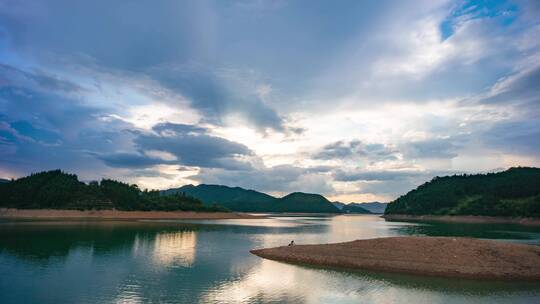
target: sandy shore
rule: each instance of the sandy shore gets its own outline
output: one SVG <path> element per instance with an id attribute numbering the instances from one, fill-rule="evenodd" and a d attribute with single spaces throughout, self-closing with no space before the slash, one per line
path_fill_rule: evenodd
<path id="1" fill-rule="evenodd" d="M 351 269 L 451 277 L 510 280 L 514 279 L 535 280 L 540 280 L 540 246 L 517 244 L 466 238 L 434 237 L 393 237 L 364 240 L 342 243 L 314 245 L 298 245 L 252 250 L 251 253 L 264 258 L 285 262 Z"/>
<path id="2" fill-rule="evenodd" d="M 107 210 L 90 210 L 86 211 L 70 210 L 40 209 L 0 209 L 0 219 L 32 219 L 53 220 L 57 219 L 62 220 L 69 219 L 92 220 L 130 220 L 153 219 L 243 219 L 265 218 L 263 216 L 251 215 L 246 213 L 210 212 L 158 211 L 129 211 Z"/>
<path id="3" fill-rule="evenodd" d="M 382 217 L 390 221 L 430 221 L 445 222 L 468 223 L 481 223 L 504 224 L 515 224 L 533 226 L 540 226 L 540 218 L 523 218 L 501 217 L 479 216 L 444 216 L 424 215 L 414 216 L 416 215 L 393 214 L 383 215 Z"/>

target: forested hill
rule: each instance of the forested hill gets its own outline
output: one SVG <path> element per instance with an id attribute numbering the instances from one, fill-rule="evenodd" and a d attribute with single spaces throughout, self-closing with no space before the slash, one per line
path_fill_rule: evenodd
<path id="1" fill-rule="evenodd" d="M 540 217 L 540 168 L 517 167 L 498 173 L 494 173 L 470 175 L 458 175 L 442 177 L 437 177 L 400 197 L 387 206 L 385 214 L 436 215 L 474 215 L 497 216 Z"/>
<path id="2" fill-rule="evenodd" d="M 175 210 L 196 211 L 223 211 L 223 208 L 212 206 L 205 206 L 200 200 L 180 194 L 162 196 L 159 191 L 142 191 L 135 185 L 131 185 L 108 179 L 104 179 L 100 182 L 91 182 L 87 184 L 79 181 L 77 175 L 65 173 L 59 170 L 55 170 L 35 174 L 5 183 L 0 183 L 0 207 L 5 208 L 32 209 L 77 209 L 81 210 L 94 209 L 142 210 L 162 210 L 171 211 Z"/>
<path id="3" fill-rule="evenodd" d="M 341 211 L 325 198 L 321 195 L 296 192 L 288 195 L 282 198 L 277 198 L 264 193 L 245 189 L 238 187 L 231 187 L 220 185 L 210 185 L 202 184 L 197 186 L 191 185 L 187 185 L 179 188 L 166 190 L 162 192 L 166 194 L 175 193 L 181 193 L 198 198 L 207 204 L 211 204 L 216 203 L 234 211 L 253 212 L 294 212 L 317 213 L 340 213 Z"/>
<path id="4" fill-rule="evenodd" d="M 177 188 L 161 191 L 165 194 L 182 193 L 197 198 L 208 205 L 213 204 L 217 204 L 225 207 L 231 210 L 238 211 L 263 212 L 268 211 L 272 206 L 276 199 L 275 197 L 259 192 L 253 190 L 249 190 L 238 187 L 231 187 L 220 185 L 212 185 L 203 184 L 195 186 L 193 185 L 188 185 Z"/>
<path id="5" fill-rule="evenodd" d="M 294 192 L 277 200 L 275 205 L 278 212 L 303 212 L 310 213 L 308 212 L 331 213 L 341 213 L 341 211 L 323 196 L 318 194 L 311 194 L 299 192 Z"/>

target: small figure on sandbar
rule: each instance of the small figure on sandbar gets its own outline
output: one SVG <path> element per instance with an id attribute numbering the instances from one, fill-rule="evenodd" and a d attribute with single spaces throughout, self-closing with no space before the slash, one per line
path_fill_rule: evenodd
<path id="1" fill-rule="evenodd" d="M 294 244 L 294 240 L 293 240 L 287 245 L 289 246 L 293 246 Z"/>

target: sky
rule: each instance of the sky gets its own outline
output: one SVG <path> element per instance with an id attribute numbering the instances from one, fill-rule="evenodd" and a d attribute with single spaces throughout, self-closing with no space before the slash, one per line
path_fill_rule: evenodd
<path id="1" fill-rule="evenodd" d="M 141 188 L 160 189 L 204 183 L 244 187 L 280 196 L 293 191 L 317 193 L 345 202 L 390 201 L 438 175 L 500 171 L 513 166 L 540 166 L 540 1 L 257 1 L 142 1 L 0 0 L 0 177 L 15 178 L 44 170 L 59 169 L 76 174 L 84 181 L 112 178 L 138 184 Z"/>

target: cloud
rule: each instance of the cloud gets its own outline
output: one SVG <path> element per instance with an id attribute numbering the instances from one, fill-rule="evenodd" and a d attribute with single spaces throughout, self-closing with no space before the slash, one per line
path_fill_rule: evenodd
<path id="1" fill-rule="evenodd" d="M 528 108 L 532 108 L 537 111 L 540 104 L 540 89 L 538 84 L 540 83 L 540 51 L 537 56 L 534 56 L 521 65 L 517 67 L 517 71 L 510 75 L 500 78 L 492 87 L 487 96 L 483 96 L 478 99 L 478 102 L 487 104 L 502 103 L 506 105 L 511 104 Z"/>
<path id="2" fill-rule="evenodd" d="M 327 175 L 315 172 L 309 169 L 290 165 L 277 165 L 279 166 L 269 167 L 252 168 L 251 170 L 234 171 L 219 169 L 203 169 L 197 174 L 191 178 L 202 183 L 213 184 L 223 184 L 231 186 L 239 186 L 250 189 L 256 189 L 260 191 L 286 193 L 296 191 L 315 193 L 332 193 L 334 190 Z"/>
<path id="3" fill-rule="evenodd" d="M 354 156 L 361 156 L 366 154 L 362 147 L 361 142 L 357 140 L 354 140 L 349 142 L 339 141 L 329 144 L 325 146 L 317 153 L 314 156 L 315 159 L 325 159 L 344 158 Z"/>
<path id="4" fill-rule="evenodd" d="M 122 69 L 140 70 L 156 64 L 189 58 L 197 52 L 202 56 L 211 48 L 211 40 L 213 36 L 212 13 L 210 7 L 198 1 L 187 1 L 180 3 L 173 1 L 163 1 L 158 6 L 146 1 L 135 3 L 96 1 L 85 3 L 74 3 L 70 1 L 54 1 L 45 5 L 35 1 L 22 0 L 2 6 L 2 25 L 7 31 L 14 48 L 21 51 L 30 52 L 44 60 L 49 56 L 82 56 L 93 59 L 96 64 Z M 101 17 L 99 21 L 93 18 L 98 13 Z M 199 20 L 204 17 L 204 23 Z"/>
<path id="5" fill-rule="evenodd" d="M 174 164 L 174 161 L 166 160 L 149 156 L 139 153 L 118 152 L 120 153 L 94 154 L 94 156 L 103 161 L 107 165 L 111 167 L 124 168 L 145 168 L 152 167 L 159 164 Z"/>
<path id="6" fill-rule="evenodd" d="M 52 75 L 34 70 L 26 71 L 3 65 L 0 70 L 0 113 L 6 113 L 0 115 L 0 140 L 2 147 L 0 154 L 2 169 L 22 175 L 37 171 L 60 168 L 76 172 L 86 176 L 93 176 L 108 172 L 100 164 L 85 152 L 107 153 L 115 149 L 122 149 L 130 135 L 121 131 L 128 126 L 120 121 L 104 121 L 100 119 L 105 113 L 103 109 L 85 104 L 78 96 L 82 89 L 77 85 Z"/>
<path id="7" fill-rule="evenodd" d="M 163 123 L 160 123 L 153 126 L 152 130 L 159 134 L 161 136 L 172 136 L 180 134 L 199 134 L 204 133 L 208 131 L 208 129 L 201 127 L 193 125 L 182 124 L 167 122 Z"/>
<path id="8" fill-rule="evenodd" d="M 370 22 L 369 30 L 372 34 L 360 34 L 343 45 L 344 50 L 335 57 L 333 62 L 319 79 L 310 85 L 309 106 L 328 111 L 325 100 L 332 100 L 333 110 L 348 107 L 355 109 L 361 107 L 369 109 L 385 104 L 397 104 L 408 101 L 420 103 L 451 98 L 471 96 L 492 85 L 494 81 L 511 72 L 515 63 L 537 52 L 532 45 L 539 35 L 534 22 L 528 21 L 522 17 L 528 7 L 516 6 L 511 1 L 489 2 L 478 4 L 476 10 L 468 10 L 469 2 L 432 1 L 416 3 L 414 7 L 396 4 L 386 9 L 380 19 L 382 23 Z M 445 33 L 444 24 L 450 24 L 451 31 Z M 303 108 L 307 104 L 298 104 Z"/>
<path id="9" fill-rule="evenodd" d="M 219 137 L 208 135 L 208 129 L 196 126 L 166 122 L 155 125 L 150 132 L 138 130 L 130 131 L 134 135 L 133 142 L 137 152 L 121 152 L 96 156 L 108 165 L 113 167 L 134 168 L 149 167 L 160 164 L 174 164 L 206 168 L 221 168 L 231 170 L 246 170 L 251 168 L 251 164 L 241 157 L 253 156 L 253 152 L 247 146 Z M 147 154 L 146 151 L 154 151 L 165 152 L 175 156 L 176 160 L 161 159 Z"/>
<path id="10" fill-rule="evenodd" d="M 158 6 L 148 2 L 132 3 L 127 10 L 125 3 L 111 3 L 107 1 L 97 1 L 75 4 L 69 1 L 56 1 L 45 6 L 23 0 L 16 8 L 7 9 L 1 16 L 5 19 L 0 24 L 15 52 L 29 52 L 47 66 L 63 65 L 76 70 L 94 69 L 111 74 L 122 74 L 133 78 L 150 79 L 157 85 L 189 100 L 191 107 L 201 112 L 205 118 L 215 124 L 222 124 L 226 116 L 237 115 L 263 132 L 268 129 L 280 132 L 286 132 L 285 120 L 269 105 L 260 98 L 258 92 L 260 85 L 251 69 L 237 68 L 217 64 L 215 58 L 222 50 L 215 47 L 216 18 L 215 7 L 199 1 L 163 1 Z M 99 22 L 92 17 L 92 11 L 101 15 Z M 62 85 L 58 82 L 49 85 Z"/>
<path id="11" fill-rule="evenodd" d="M 491 87 L 489 91 L 474 98 L 466 99 L 463 103 L 476 103 L 485 105 L 496 106 L 507 109 L 508 114 L 479 131 L 476 136 L 489 147 L 509 153 L 536 157 L 540 155 L 538 150 L 540 134 L 540 126 L 538 122 L 540 118 L 540 90 L 539 86 L 540 80 L 540 44 L 535 54 L 525 58 L 515 66 L 514 72 L 501 78 Z"/>
<path id="12" fill-rule="evenodd" d="M 61 167 L 92 179 L 107 176 L 152 187 L 167 187 L 195 181 L 244 186 L 272 192 L 307 191 L 334 195 L 371 192 L 370 198 L 411 188 L 437 173 L 466 168 L 472 171 L 517 164 L 525 158 L 529 165 L 540 164 L 538 149 L 540 29 L 535 1 L 460 2 L 419 0 L 412 6 L 407 2 L 385 1 L 316 2 L 308 7 L 299 2 L 271 2 L 143 1 L 135 3 L 103 1 L 77 2 L 61 0 L 44 3 L 28 0 L 0 2 L 0 173 L 23 175 L 38 170 Z"/>
<path id="13" fill-rule="evenodd" d="M 17 121 L 10 123 L 10 127 L 14 132 L 18 138 L 28 141 L 32 141 L 44 145 L 58 145 L 61 143 L 59 134 L 52 132 L 48 130 L 36 128 L 30 123 L 26 121 Z"/>
<path id="14" fill-rule="evenodd" d="M 406 143 L 403 145 L 402 149 L 406 158 L 439 158 L 450 159 L 458 156 L 458 151 L 460 147 L 460 138 L 456 137 L 450 137 L 448 138 L 435 138 L 418 141 L 414 141 Z"/>
<path id="15" fill-rule="evenodd" d="M 168 123 L 156 125 L 152 130 L 159 133 L 139 133 L 134 140 L 136 147 L 142 150 L 154 150 L 167 152 L 176 156 L 180 164 L 188 166 L 193 166 L 211 168 L 226 168 L 232 170 L 242 170 L 250 167 L 249 163 L 239 159 L 237 157 L 253 155 L 253 152 L 246 146 L 223 138 L 210 135 L 204 132 L 205 130 L 197 127 Z"/>
<path id="16" fill-rule="evenodd" d="M 335 179 L 338 181 L 343 181 L 347 182 L 354 181 L 385 181 L 402 179 L 404 178 L 421 176 L 427 173 L 419 171 L 414 171 L 406 170 L 408 171 L 400 170 L 393 171 L 391 170 L 382 170 L 376 171 L 362 170 L 358 170 L 348 171 L 338 170 L 335 174 Z"/>
<path id="17" fill-rule="evenodd" d="M 513 154 L 540 157 L 540 126 L 538 123 L 540 116 L 525 121 L 521 120 L 509 120 L 496 124 L 481 135 L 482 140 L 488 145 L 500 151 L 505 151 Z"/>
<path id="18" fill-rule="evenodd" d="M 190 64 L 179 66 L 173 66 L 167 65 L 154 68 L 150 71 L 151 75 L 167 88 L 185 96 L 190 100 L 191 106 L 204 113 L 205 120 L 217 124 L 222 124 L 224 119 L 229 115 L 234 114 L 238 115 L 248 123 L 262 131 L 269 129 L 280 132 L 284 132 L 286 128 L 284 119 L 261 98 L 260 87 L 253 79 L 258 77 L 254 74 L 236 69 L 218 67 L 210 69 L 199 64 Z M 267 92 L 266 96 L 271 92 Z"/>
<path id="19" fill-rule="evenodd" d="M 312 156 L 314 159 L 329 160 L 342 160 L 355 157 L 360 157 L 365 158 L 371 161 L 393 160 L 397 158 L 395 155 L 397 151 L 382 144 L 365 144 L 356 139 L 355 140 L 347 141 L 342 140 L 326 145 Z"/>
<path id="20" fill-rule="evenodd" d="M 408 169 L 394 170 L 396 169 L 376 170 L 368 170 L 360 168 L 350 170 L 337 170 L 334 174 L 334 180 L 343 183 L 354 185 L 354 189 L 353 193 L 376 193 L 378 196 L 385 197 L 395 198 L 402 195 L 437 176 L 444 176 L 465 173 L 461 171 L 451 169 L 445 170 L 428 170 Z"/>
<path id="21" fill-rule="evenodd" d="M 55 75 L 49 74 L 43 71 L 34 71 L 28 72 L 9 65 L 0 63 L 0 86 L 6 86 L 29 87 L 43 91 L 49 92 L 74 93 L 78 93 L 85 90 L 84 88 L 73 82 L 63 79 L 62 79 Z"/>

